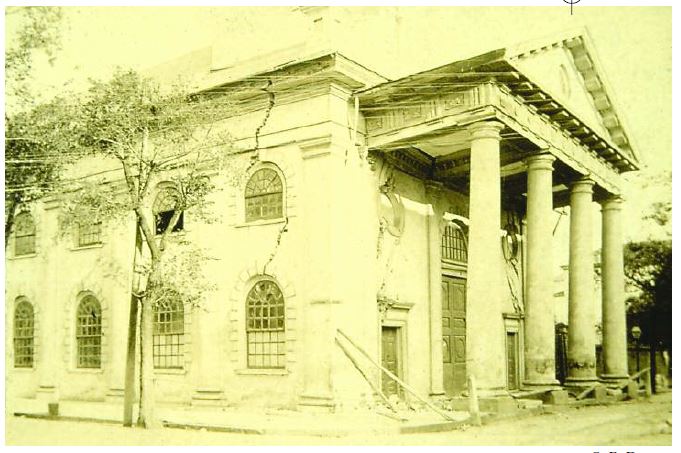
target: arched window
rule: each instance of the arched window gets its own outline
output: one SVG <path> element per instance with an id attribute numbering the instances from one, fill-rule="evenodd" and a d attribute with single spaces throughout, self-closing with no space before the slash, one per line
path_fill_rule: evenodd
<path id="1" fill-rule="evenodd" d="M 14 367 L 24 367 L 29 368 L 33 366 L 34 348 L 34 313 L 32 305 L 26 301 L 21 301 L 15 306 L 14 321 Z"/>
<path id="2" fill-rule="evenodd" d="M 273 219 L 283 217 L 283 187 L 281 179 L 276 171 L 270 168 L 262 168 L 253 174 L 246 185 L 245 194 L 245 203 L 246 221 L 251 221 L 263 219 Z"/>
<path id="3" fill-rule="evenodd" d="M 163 234 L 168 227 L 176 211 L 179 207 L 181 197 L 177 189 L 171 186 L 166 186 L 161 188 L 153 204 L 152 209 L 155 221 L 155 230 L 156 234 Z M 177 232 L 184 229 L 184 212 L 180 212 L 179 216 L 171 232 Z"/>
<path id="4" fill-rule="evenodd" d="M 277 284 L 270 280 L 261 280 L 256 283 L 248 294 L 246 304 L 247 359 L 248 368 L 283 368 L 285 364 L 286 351 L 285 338 L 285 307 L 283 295 Z"/>
<path id="5" fill-rule="evenodd" d="M 32 215 L 27 212 L 20 212 L 15 218 L 14 228 L 15 230 L 15 255 L 19 256 L 22 255 L 26 255 L 35 253 L 35 249 L 36 227 Z"/>
<path id="6" fill-rule="evenodd" d="M 454 261 L 463 263 L 467 263 L 467 242 L 464 227 L 457 223 L 449 222 L 445 228 L 441 243 L 442 259 L 445 260 Z"/>
<path id="7" fill-rule="evenodd" d="M 157 303 L 154 309 L 153 340 L 153 360 L 155 368 L 183 368 L 184 332 L 184 311 L 182 301 L 164 301 Z"/>
<path id="8" fill-rule="evenodd" d="M 100 368 L 101 364 L 101 342 L 102 330 L 101 307 L 99 302 L 94 296 L 88 295 L 83 298 L 78 306 L 76 324 L 77 358 L 77 368 Z"/>

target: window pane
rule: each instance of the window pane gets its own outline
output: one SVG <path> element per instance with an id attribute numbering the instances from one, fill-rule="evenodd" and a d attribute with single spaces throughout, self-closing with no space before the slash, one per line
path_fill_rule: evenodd
<path id="1" fill-rule="evenodd" d="M 154 309 L 155 312 L 153 330 L 153 360 L 155 368 L 183 368 L 184 330 L 184 310 L 181 301 L 159 303 Z"/>
<path id="2" fill-rule="evenodd" d="M 283 215 L 283 187 L 281 179 L 275 170 L 265 168 L 257 171 L 253 174 L 246 185 L 245 196 L 245 203 L 246 221 L 251 221 L 261 219 L 269 219 L 278 218 Z"/>
<path id="3" fill-rule="evenodd" d="M 256 283 L 247 296 L 246 310 L 247 316 L 246 322 L 247 338 L 247 363 L 250 368 L 283 368 L 285 364 L 285 321 L 284 298 L 278 286 L 270 280 L 264 280 Z"/>
<path id="4" fill-rule="evenodd" d="M 76 335 L 77 351 L 77 367 L 82 368 L 100 368 L 101 364 L 101 308 L 97 299 L 92 296 L 86 296 L 79 305 L 77 313 Z"/>
<path id="5" fill-rule="evenodd" d="M 18 303 L 15 309 L 14 328 L 14 363 L 15 367 L 33 367 L 34 341 L 34 315 L 32 305 L 25 301 Z"/>

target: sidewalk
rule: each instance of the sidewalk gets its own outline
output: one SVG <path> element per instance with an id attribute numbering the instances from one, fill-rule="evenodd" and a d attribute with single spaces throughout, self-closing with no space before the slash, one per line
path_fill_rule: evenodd
<path id="1" fill-rule="evenodd" d="M 386 410 L 380 411 L 346 411 L 335 413 L 312 413 L 288 410 L 264 409 L 239 409 L 227 407 L 164 405 L 159 405 L 156 409 L 156 414 L 166 427 L 249 434 L 272 435 L 296 435 L 338 437 L 360 434 L 371 435 L 390 435 L 404 433 L 449 431 L 466 424 L 469 417 L 468 412 L 456 411 L 447 411 L 448 415 L 456 421 L 448 421 L 431 411 L 405 411 L 394 415 Z M 55 419 L 78 421 L 96 421 L 115 424 L 122 424 L 122 403 L 102 402 L 59 401 L 59 416 Z M 47 403 L 33 399 L 16 399 L 7 405 L 9 412 L 19 416 L 50 418 L 47 413 Z M 135 409 L 133 419 L 136 419 L 137 413 Z"/>

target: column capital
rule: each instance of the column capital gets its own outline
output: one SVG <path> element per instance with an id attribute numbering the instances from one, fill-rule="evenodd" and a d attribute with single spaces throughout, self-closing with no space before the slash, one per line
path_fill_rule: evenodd
<path id="1" fill-rule="evenodd" d="M 501 139 L 500 132 L 505 126 L 504 124 L 498 121 L 487 120 L 485 121 L 479 121 L 468 125 L 467 129 L 470 133 L 472 139 L 489 138 L 500 140 Z"/>
<path id="2" fill-rule="evenodd" d="M 601 210 L 604 211 L 610 210 L 614 210 L 621 211 L 623 202 L 624 201 L 622 197 L 618 195 L 610 195 L 605 199 L 601 201 Z"/>
<path id="3" fill-rule="evenodd" d="M 587 177 L 583 177 L 570 183 L 570 193 L 586 193 L 593 194 L 593 187 L 595 184 L 595 182 Z"/>
<path id="4" fill-rule="evenodd" d="M 528 167 L 528 170 L 553 170 L 553 162 L 557 159 L 552 154 L 545 152 L 534 154 L 527 157 L 525 161 Z"/>

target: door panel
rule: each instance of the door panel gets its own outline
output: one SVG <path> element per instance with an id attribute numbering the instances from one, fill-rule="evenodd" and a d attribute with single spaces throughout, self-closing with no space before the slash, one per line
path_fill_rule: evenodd
<path id="1" fill-rule="evenodd" d="M 443 376 L 445 393 L 450 396 L 457 396 L 466 389 L 466 323 L 465 319 L 466 309 L 466 288 L 464 279 L 442 276 L 442 324 L 443 346 Z"/>
<path id="2" fill-rule="evenodd" d="M 382 329 L 382 366 L 387 369 L 395 375 L 401 378 L 400 373 L 398 335 L 398 328 L 383 326 Z M 398 384 L 384 373 L 382 373 L 382 389 L 384 394 L 389 395 L 399 395 L 399 388 Z"/>
<path id="3" fill-rule="evenodd" d="M 515 390 L 519 388 L 519 374 L 518 353 L 519 351 L 518 336 L 517 332 L 507 332 L 507 339 L 506 343 L 507 349 L 507 377 L 508 381 L 507 384 L 509 390 Z"/>

